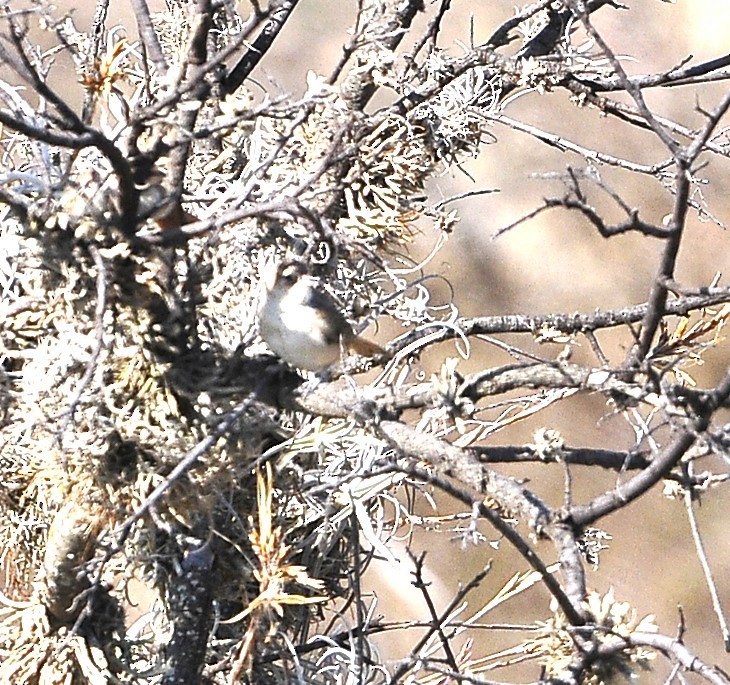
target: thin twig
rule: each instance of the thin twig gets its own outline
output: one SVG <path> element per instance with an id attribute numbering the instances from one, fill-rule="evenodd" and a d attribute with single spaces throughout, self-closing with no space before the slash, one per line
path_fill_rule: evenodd
<path id="1" fill-rule="evenodd" d="M 588 504 L 573 507 L 570 512 L 570 518 L 576 526 L 581 527 L 595 523 L 599 519 L 624 507 L 647 491 L 668 474 L 671 469 L 675 467 L 697 439 L 709 426 L 715 410 L 726 401 L 730 395 L 730 371 L 716 389 L 706 395 L 702 413 L 689 422 L 687 426 L 679 432 L 668 446 L 655 456 L 650 465 L 639 473 L 613 489 L 596 497 Z"/>
<path id="2" fill-rule="evenodd" d="M 656 119 L 644 100 L 641 90 L 628 76 L 621 62 L 591 22 L 589 12 L 575 0 L 566 0 L 570 8 L 580 19 L 587 33 L 601 49 L 611 65 L 624 89 L 635 102 L 640 114 L 674 157 L 679 149 L 678 143 L 667 133 L 665 129 Z"/>
<path id="3" fill-rule="evenodd" d="M 721 631 L 726 652 L 730 652 L 730 633 L 711 568 L 709 564 L 694 510 L 693 501 L 693 490 L 691 486 L 686 486 L 684 497 L 685 508 L 687 515 L 697 556 L 700 562 L 710 594 L 713 608 L 716 614 Z M 692 474 L 691 463 L 687 468 L 688 475 Z"/>
<path id="4" fill-rule="evenodd" d="M 600 163 L 635 172 L 654 176 L 668 165 L 665 161 L 655 165 L 646 165 L 640 164 L 581 146 L 561 136 L 547 132 L 536 127 L 508 117 L 499 112 L 484 112 L 483 116 L 487 119 L 500 123 L 513 129 L 530 135 L 562 152 L 569 151 L 579 154 L 587 161 Z"/>
<path id="5" fill-rule="evenodd" d="M 391 677 L 389 685 L 395 685 L 400 682 L 403 677 L 413 665 L 423 658 L 420 652 L 431 638 L 434 632 L 438 632 L 447 655 L 450 666 L 454 671 L 458 671 L 458 665 L 443 630 L 447 620 L 472 590 L 476 589 L 491 570 L 491 563 L 487 565 L 467 583 L 457 591 L 444 611 L 437 615 L 432 601 L 426 590 L 426 584 L 423 580 L 422 573 L 424 555 L 413 559 L 416 569 L 416 577 L 415 586 L 421 590 L 428 604 L 432 619 L 426 624 L 427 630 L 410 650 L 410 658 L 401 663 Z"/>

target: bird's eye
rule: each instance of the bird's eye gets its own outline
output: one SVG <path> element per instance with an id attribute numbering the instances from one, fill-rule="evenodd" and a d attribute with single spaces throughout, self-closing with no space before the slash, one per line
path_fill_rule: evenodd
<path id="1" fill-rule="evenodd" d="M 296 265 L 290 264 L 283 267 L 280 272 L 280 279 L 285 283 L 289 285 L 294 284 L 298 280 L 299 276 L 299 270 Z"/>

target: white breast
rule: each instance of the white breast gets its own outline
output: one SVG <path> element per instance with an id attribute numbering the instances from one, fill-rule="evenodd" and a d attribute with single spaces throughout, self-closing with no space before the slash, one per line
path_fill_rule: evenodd
<path id="1" fill-rule="evenodd" d="M 272 350 L 288 363 L 301 369 L 316 371 L 321 370 L 340 359 L 340 345 L 324 338 L 321 322 L 318 312 L 313 308 L 303 303 L 307 303 L 306 290 L 312 286 L 308 278 L 303 277 L 282 294 L 265 291 L 259 312 L 259 326 L 261 336 Z"/>

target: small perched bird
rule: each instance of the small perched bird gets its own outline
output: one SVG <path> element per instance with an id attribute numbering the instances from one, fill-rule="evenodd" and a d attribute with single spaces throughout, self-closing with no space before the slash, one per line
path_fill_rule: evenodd
<path id="1" fill-rule="evenodd" d="M 259 307 L 259 328 L 261 336 L 271 349 L 285 361 L 302 370 L 321 371 L 342 358 L 348 351 L 368 358 L 384 352 L 379 346 L 356 335 L 334 298 L 322 288 L 319 281 L 306 273 L 305 265 L 299 262 L 288 261 L 269 264 L 264 273 L 264 287 Z"/>

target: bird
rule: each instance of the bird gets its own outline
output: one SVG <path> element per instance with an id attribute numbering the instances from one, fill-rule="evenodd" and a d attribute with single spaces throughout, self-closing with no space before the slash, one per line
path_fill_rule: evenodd
<path id="1" fill-rule="evenodd" d="M 274 353 L 289 364 L 301 370 L 320 372 L 343 358 L 347 352 L 366 357 L 373 357 L 385 352 L 380 346 L 357 335 L 336 301 L 322 286 L 321 282 L 307 273 L 306 265 L 300 261 L 273 261 L 264 268 L 262 292 L 258 310 L 260 335 Z"/>

